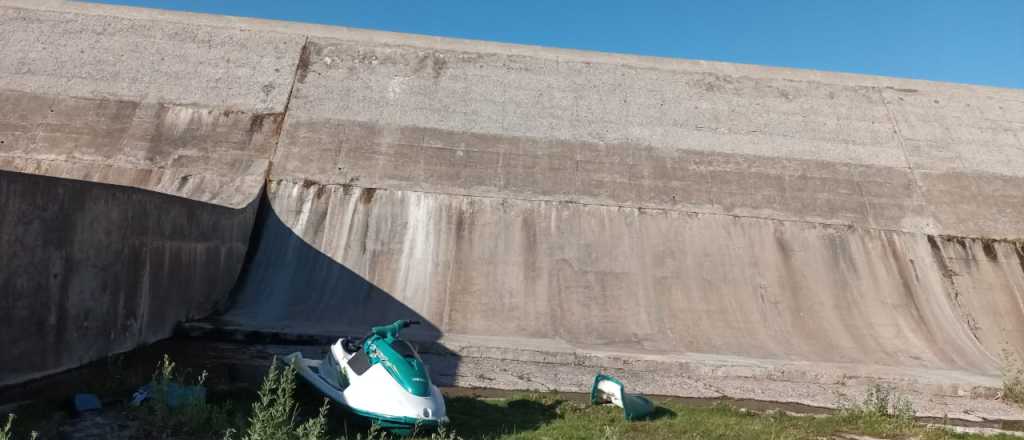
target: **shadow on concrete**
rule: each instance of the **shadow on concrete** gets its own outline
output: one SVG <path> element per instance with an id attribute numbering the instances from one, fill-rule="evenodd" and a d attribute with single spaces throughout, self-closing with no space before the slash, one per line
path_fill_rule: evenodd
<path id="1" fill-rule="evenodd" d="M 402 333 L 403 338 L 413 342 L 421 352 L 429 351 L 426 361 L 431 368 L 432 378 L 439 386 L 451 385 L 458 362 L 458 356 L 437 343 L 442 331 L 423 316 L 397 299 L 391 294 L 308 243 L 282 220 L 265 193 L 261 197 L 256 220 L 243 268 L 232 292 L 229 306 L 222 316 L 207 321 L 209 333 L 234 334 L 234 340 L 265 343 L 328 345 L 343 336 L 364 336 L 372 326 L 390 323 L 399 319 L 420 321 L 422 325 L 411 327 Z"/>
<path id="2" fill-rule="evenodd" d="M 177 322 L 207 316 L 224 304 L 242 266 L 259 199 L 255 196 L 248 206 L 237 209 L 133 187 L 5 171 L 0 171 L 0 309 L 4 314 L 0 322 L 0 384 L 16 384 L 64 370 L 170 336 Z"/>

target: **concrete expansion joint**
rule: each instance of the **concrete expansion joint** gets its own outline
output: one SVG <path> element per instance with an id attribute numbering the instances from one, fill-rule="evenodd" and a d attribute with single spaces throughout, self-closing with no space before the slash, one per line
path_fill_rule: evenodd
<path id="1" fill-rule="evenodd" d="M 310 65 L 310 37 L 306 36 L 295 64 L 296 67 L 291 80 L 288 96 L 287 95 L 281 116 L 280 127 L 276 130 L 272 152 L 270 155 L 271 160 L 268 164 L 264 178 L 268 183 L 269 181 L 274 162 L 272 158 L 276 157 L 283 131 L 286 124 L 291 102 L 297 83 L 303 82 Z"/>
<path id="2" fill-rule="evenodd" d="M 901 153 L 906 164 L 906 168 L 913 180 L 915 193 L 919 200 L 926 201 L 923 185 L 912 164 L 906 145 L 905 137 L 900 129 L 898 121 L 884 94 L 884 89 L 880 87 L 874 87 L 878 90 L 878 94 L 890 122 Z M 935 218 L 934 208 L 929 204 L 925 203 L 924 206 L 928 210 L 930 215 Z"/>

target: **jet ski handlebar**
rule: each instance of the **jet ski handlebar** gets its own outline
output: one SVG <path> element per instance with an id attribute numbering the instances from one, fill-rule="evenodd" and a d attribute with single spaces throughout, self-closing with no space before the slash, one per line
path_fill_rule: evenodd
<path id="1" fill-rule="evenodd" d="M 388 325 L 372 327 L 371 332 L 372 335 L 376 335 L 383 338 L 389 337 L 393 338 L 397 336 L 401 329 L 407 328 L 413 325 L 418 325 L 422 323 L 417 320 L 398 320 L 393 323 Z"/>

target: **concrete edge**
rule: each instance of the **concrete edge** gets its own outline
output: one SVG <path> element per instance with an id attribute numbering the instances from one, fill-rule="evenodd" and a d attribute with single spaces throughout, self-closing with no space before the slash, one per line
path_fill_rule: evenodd
<path id="1" fill-rule="evenodd" d="M 371 44 L 415 47 L 430 50 L 446 50 L 532 57 L 560 62 L 572 62 L 623 65 L 633 67 L 697 73 L 704 73 L 789 81 L 804 81 L 838 85 L 889 88 L 899 91 L 916 92 L 918 88 L 949 95 L 952 91 L 1000 95 L 1014 94 L 1024 99 L 1024 90 L 962 83 L 950 83 L 926 80 L 782 67 L 601 52 L 432 36 L 253 18 L 143 8 L 58 0 L 0 0 L 0 6 L 39 10 L 119 17 L 146 20 L 155 20 L 257 31 L 264 31 Z"/>

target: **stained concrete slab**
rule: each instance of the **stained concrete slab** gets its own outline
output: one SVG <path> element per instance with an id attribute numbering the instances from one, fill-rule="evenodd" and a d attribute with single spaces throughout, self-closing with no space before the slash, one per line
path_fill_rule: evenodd
<path id="1" fill-rule="evenodd" d="M 144 17 L 131 19 L 115 16 L 91 14 L 69 11 L 18 7 L 15 1 L 13 6 L 0 7 L 0 57 L 7 61 L 0 66 L 0 109 L 6 116 L 0 124 L 0 169 L 136 187 L 237 208 L 245 207 L 259 194 L 279 128 L 304 37 L 278 34 L 254 34 L 246 31 L 163 21 Z"/>

